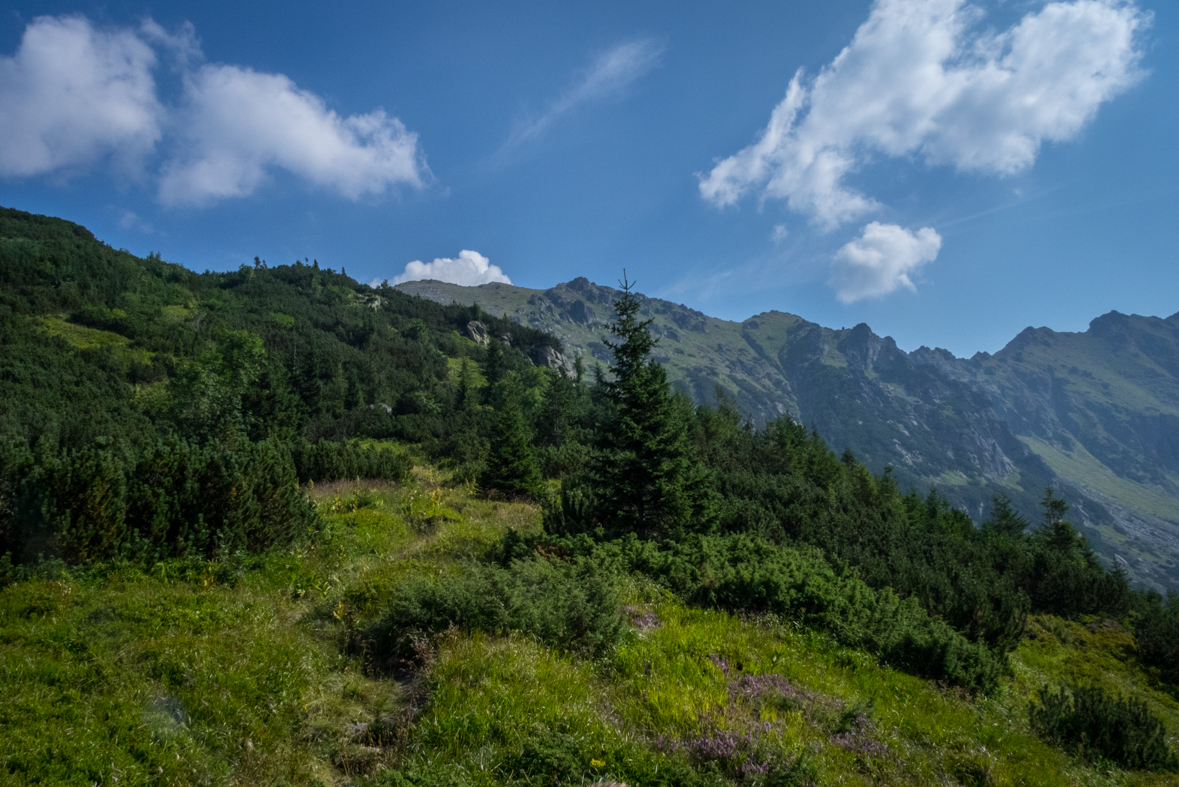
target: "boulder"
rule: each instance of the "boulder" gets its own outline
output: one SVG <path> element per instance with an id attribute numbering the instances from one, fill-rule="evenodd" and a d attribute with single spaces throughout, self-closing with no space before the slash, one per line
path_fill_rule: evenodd
<path id="1" fill-rule="evenodd" d="M 530 355 L 533 363 L 538 366 L 546 366 L 550 368 L 562 370 L 566 376 L 572 377 L 575 372 L 573 364 L 559 352 L 547 345 L 533 345 Z"/>
<path id="2" fill-rule="evenodd" d="M 489 335 L 486 327 L 482 322 L 473 320 L 468 323 L 466 327 L 466 331 L 469 338 L 477 344 L 484 346 L 488 345 L 489 341 Z"/>

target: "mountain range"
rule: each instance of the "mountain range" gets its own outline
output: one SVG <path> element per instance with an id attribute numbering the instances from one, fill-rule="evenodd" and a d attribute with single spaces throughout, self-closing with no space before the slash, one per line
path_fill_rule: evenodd
<path id="1" fill-rule="evenodd" d="M 1165 319 L 1110 312 L 1094 320 L 1083 334 L 1028 327 L 997 353 L 958 358 L 942 349 L 901 350 L 890 337 L 879 337 L 865 324 L 835 331 L 788 313 L 769 311 L 739 322 L 718 319 L 664 299 L 642 297 L 642 314 L 659 340 L 653 357 L 666 367 L 670 382 L 700 403 L 714 403 L 722 391 L 757 427 L 784 415 L 815 429 L 835 450 L 849 449 L 876 473 L 889 467 L 903 486 L 930 487 L 980 522 L 988 515 L 992 496 L 1003 493 L 1031 520 L 1047 487 L 1056 487 L 1072 504 L 1071 516 L 1107 562 L 1124 567 L 1136 583 L 1160 589 L 1179 589 L 1179 312 Z M 436 302 L 478 305 L 486 312 L 557 336 L 569 358 L 580 355 L 587 364 L 608 364 L 612 305 L 620 291 L 579 278 L 543 291 L 499 283 L 470 287 L 435 281 L 406 282 L 398 289 Z"/>

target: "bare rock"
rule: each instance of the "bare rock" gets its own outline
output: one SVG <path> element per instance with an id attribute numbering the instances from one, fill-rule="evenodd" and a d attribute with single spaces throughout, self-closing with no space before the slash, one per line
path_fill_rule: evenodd
<path id="1" fill-rule="evenodd" d="M 488 345 L 489 341 L 489 335 L 486 327 L 482 322 L 473 320 L 468 323 L 466 327 L 466 331 L 469 338 L 477 344 L 484 346 Z"/>
<path id="2" fill-rule="evenodd" d="M 536 345 L 531 348 L 531 359 L 536 366 L 545 366 L 563 371 L 566 376 L 572 377 L 574 373 L 574 368 L 572 363 L 559 352 L 547 345 Z"/>

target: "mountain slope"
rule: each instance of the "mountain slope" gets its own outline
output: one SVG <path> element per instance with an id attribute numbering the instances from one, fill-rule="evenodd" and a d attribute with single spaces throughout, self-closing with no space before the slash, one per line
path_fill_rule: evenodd
<path id="1" fill-rule="evenodd" d="M 1045 328 L 1025 330 L 999 353 L 960 360 L 944 350 L 901 351 L 890 337 L 877 337 L 866 324 L 835 331 L 783 312 L 765 312 L 739 323 L 717 319 L 666 300 L 643 298 L 643 313 L 660 339 L 654 357 L 667 367 L 669 380 L 699 402 L 712 402 L 720 387 L 756 425 L 786 415 L 813 427 L 837 450 L 848 448 L 877 473 L 891 465 L 902 484 L 936 485 L 941 494 L 980 520 L 987 514 L 992 494 L 1003 493 L 1030 516 L 1047 485 L 1065 485 L 1079 521 L 1104 558 L 1125 565 L 1137 581 L 1160 588 L 1179 586 L 1179 314 L 1166 319 L 1109 314 L 1095 320 L 1086 333 L 1057 333 Z M 397 289 L 443 303 L 477 304 L 485 311 L 558 336 L 569 354 L 604 363 L 610 360 L 608 323 L 617 291 L 579 278 L 543 291 L 496 283 L 470 288 L 434 281 L 404 283 Z"/>

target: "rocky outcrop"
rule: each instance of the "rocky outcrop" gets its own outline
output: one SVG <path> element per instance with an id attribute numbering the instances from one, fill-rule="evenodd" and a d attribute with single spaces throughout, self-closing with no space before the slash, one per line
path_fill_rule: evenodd
<path id="1" fill-rule="evenodd" d="M 561 370 L 566 376 L 573 377 L 575 372 L 574 365 L 564 355 L 548 345 L 536 345 L 531 348 L 530 358 L 535 365 Z"/>
<path id="2" fill-rule="evenodd" d="M 468 337 L 477 344 L 484 346 L 488 345 L 489 341 L 489 334 L 486 326 L 481 321 L 470 321 L 466 327 L 466 333 Z"/>

